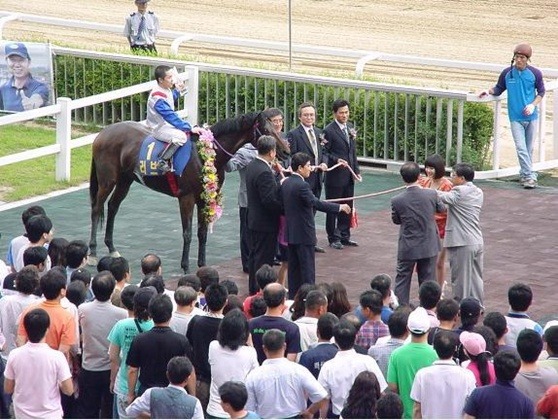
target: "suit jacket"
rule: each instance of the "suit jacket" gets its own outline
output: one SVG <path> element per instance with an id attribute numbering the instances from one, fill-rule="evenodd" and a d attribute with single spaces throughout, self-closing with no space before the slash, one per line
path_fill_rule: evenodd
<path id="1" fill-rule="evenodd" d="M 279 216 L 281 212 L 281 204 L 279 187 L 272 171 L 267 163 L 256 157 L 246 168 L 246 184 L 248 204 L 247 217 L 248 215 L 248 228 L 255 231 L 266 232 L 276 232 L 278 229 Z"/>
<path id="2" fill-rule="evenodd" d="M 398 245 L 398 260 L 416 260 L 435 256 L 440 250 L 440 243 L 435 218 L 435 213 L 444 211 L 445 207 L 437 195 L 436 191 L 428 189 L 424 189 L 417 185 L 408 187 L 405 191 L 392 198 L 391 202 L 392 210 L 392 221 L 396 224 L 401 225 L 400 229 Z"/>
<path id="3" fill-rule="evenodd" d="M 471 182 L 462 185 L 454 186 L 450 192 L 438 192 L 443 203 L 447 204 L 448 210 L 448 217 L 446 227 L 446 235 L 444 241 L 444 247 L 450 247 L 483 244 L 483 236 L 480 227 L 480 214 L 483 203 L 483 191 Z"/>
<path id="4" fill-rule="evenodd" d="M 305 153 L 312 157 L 311 164 L 314 165 L 318 165 L 322 163 L 327 163 L 320 140 L 321 130 L 313 126 L 313 128 L 317 144 L 318 157 L 316 157 L 312 148 L 310 141 L 308 137 L 306 128 L 301 124 L 296 128 L 287 133 L 287 137 L 290 145 L 291 155 L 300 152 Z M 311 172 L 309 177 L 305 181 L 310 185 L 311 189 L 318 198 L 320 194 L 324 176 L 322 171 Z"/>
<path id="5" fill-rule="evenodd" d="M 285 213 L 287 229 L 287 240 L 289 244 L 316 245 L 316 236 L 314 216 L 314 208 L 323 212 L 339 212 L 340 204 L 321 201 L 314 196 L 309 186 L 299 174 L 294 174 L 284 181 L 281 187 L 281 192 Z"/>
<path id="6" fill-rule="evenodd" d="M 359 167 L 356 155 L 356 147 L 355 140 L 351 138 L 347 143 L 345 135 L 335 120 L 325 127 L 323 132 L 326 142 L 324 146 L 324 151 L 327 157 L 327 162 L 329 167 L 337 164 L 339 159 L 344 159 L 357 175 L 360 173 Z M 342 187 L 350 183 L 354 183 L 352 175 L 346 168 L 341 167 L 327 173 L 325 179 L 325 183 L 333 187 Z M 347 124 L 348 131 L 353 128 L 352 124 Z"/>

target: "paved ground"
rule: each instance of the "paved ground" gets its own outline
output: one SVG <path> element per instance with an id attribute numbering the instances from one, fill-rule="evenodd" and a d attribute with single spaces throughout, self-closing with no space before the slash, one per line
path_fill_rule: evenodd
<path id="1" fill-rule="evenodd" d="M 478 183 L 485 190 L 485 204 L 482 217 L 486 254 L 485 260 L 486 302 L 487 310 L 507 310 L 506 292 L 509 285 L 519 281 L 529 283 L 536 294 L 531 316 L 542 321 L 558 317 L 555 300 L 557 290 L 558 264 L 556 257 L 558 249 L 556 234 L 558 230 L 558 187 L 545 187 L 532 191 L 523 190 L 514 182 L 491 181 Z M 352 237 L 360 243 L 360 247 L 338 251 L 328 248 L 325 254 L 317 254 L 317 282 L 342 281 L 347 287 L 351 299 L 355 303 L 360 292 L 364 290 L 373 275 L 382 272 L 394 275 L 398 228 L 390 222 L 389 194 L 358 201 L 359 226 Z M 116 223 L 115 242 L 119 250 L 131 263 L 134 279 L 139 279 L 139 259 L 147 252 L 156 252 L 164 261 L 165 278 L 169 279 L 180 272 L 179 261 L 182 244 L 177 204 L 175 200 L 135 185 L 123 205 Z M 236 173 L 227 177 L 225 192 L 225 212 L 208 241 L 208 264 L 217 266 L 223 278 L 228 277 L 237 281 L 243 294 L 247 289 L 247 280 L 240 267 L 238 246 L 236 196 L 238 181 Z M 87 239 L 89 235 L 89 206 L 87 189 L 41 201 L 56 226 L 56 235 L 72 239 Z M 20 214 L 24 206 L 0 212 L 0 255 L 5 255 L 8 240 L 21 232 Z M 399 177 L 385 172 L 368 172 L 357 189 L 357 194 L 387 190 L 400 185 Z M 326 245 L 325 232 L 321 229 L 318 236 L 321 245 Z M 194 243 L 190 267 L 195 267 L 195 255 L 198 246 Z M 324 215 L 319 215 L 317 224 L 324 227 Z M 101 256 L 107 249 L 100 247 Z"/>

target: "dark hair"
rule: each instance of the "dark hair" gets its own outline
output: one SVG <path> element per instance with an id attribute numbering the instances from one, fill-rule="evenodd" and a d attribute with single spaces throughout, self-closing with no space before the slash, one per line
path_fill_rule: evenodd
<path id="1" fill-rule="evenodd" d="M 456 175 L 462 177 L 468 182 L 474 181 L 475 173 L 473 166 L 467 163 L 459 163 L 455 165 L 453 169 Z"/>
<path id="2" fill-rule="evenodd" d="M 455 299 L 446 298 L 439 301 L 436 306 L 436 310 L 437 318 L 441 321 L 451 321 L 455 319 L 459 312 L 459 304 Z"/>
<path id="3" fill-rule="evenodd" d="M 378 419 L 401 419 L 403 415 L 404 411 L 403 404 L 401 399 L 398 394 L 390 391 L 387 391 L 377 400 L 376 415 Z"/>
<path id="4" fill-rule="evenodd" d="M 392 281 L 391 277 L 387 274 L 378 274 L 371 279 L 370 286 L 371 289 L 379 291 L 384 299 L 390 295 L 390 290 Z"/>
<path id="5" fill-rule="evenodd" d="M 158 295 L 156 290 L 153 286 L 149 286 L 141 289 L 141 286 L 134 296 L 133 301 L 134 318 L 135 318 L 141 321 L 147 321 L 150 315 L 148 310 L 149 306 L 149 303 L 153 297 Z"/>
<path id="6" fill-rule="evenodd" d="M 263 297 L 268 308 L 274 308 L 278 307 L 283 304 L 286 296 L 286 291 L 284 287 L 277 283 L 273 283 L 266 286 L 263 291 Z"/>
<path id="7" fill-rule="evenodd" d="M 405 162 L 400 169 L 400 174 L 404 182 L 408 184 L 413 183 L 417 181 L 420 174 L 420 169 L 419 165 L 415 162 Z"/>
<path id="8" fill-rule="evenodd" d="M 40 264 L 44 264 L 48 256 L 48 252 L 46 248 L 42 246 L 33 246 L 24 250 L 23 257 L 23 262 L 25 266 L 30 265 L 38 266 Z"/>
<path id="9" fill-rule="evenodd" d="M 149 301 L 148 311 L 150 316 L 155 324 L 161 324 L 167 322 L 171 319 L 172 315 L 173 307 L 172 303 L 170 299 L 167 295 L 162 294 L 158 294 Z"/>
<path id="10" fill-rule="evenodd" d="M 201 282 L 199 278 L 196 274 L 188 274 L 179 278 L 178 280 L 177 287 L 186 286 L 192 287 L 198 293 L 201 289 Z"/>
<path id="11" fill-rule="evenodd" d="M 376 417 L 376 407 L 377 401 L 381 394 L 380 386 L 377 377 L 373 372 L 367 371 L 362 371 L 356 377 L 345 402 L 344 407 L 340 413 L 343 418 L 349 419 L 370 419 Z"/>
<path id="12" fill-rule="evenodd" d="M 263 135 L 258 138 L 257 143 L 257 148 L 258 154 L 263 156 L 268 154 L 272 151 L 276 150 L 276 139 L 273 137 L 269 135 Z"/>
<path id="13" fill-rule="evenodd" d="M 326 282 L 321 282 L 317 284 L 316 283 L 316 288 L 321 291 L 325 294 L 328 300 L 328 312 L 329 310 L 329 304 L 332 302 L 333 298 L 333 290 L 330 284 Z"/>
<path id="14" fill-rule="evenodd" d="M 220 284 L 210 284 L 205 291 L 205 297 L 208 309 L 212 312 L 216 312 L 222 309 L 225 305 L 228 297 L 228 293 L 226 287 Z"/>
<path id="15" fill-rule="evenodd" d="M 217 270 L 213 267 L 209 266 L 203 266 L 197 270 L 196 274 L 200 280 L 202 293 L 205 293 L 207 287 L 212 284 L 219 284 L 219 274 Z"/>
<path id="16" fill-rule="evenodd" d="M 252 318 L 254 318 L 265 314 L 267 310 L 267 305 L 265 302 L 264 298 L 261 296 L 256 296 L 251 300 L 250 304 L 249 313 Z"/>
<path id="17" fill-rule="evenodd" d="M 174 300 L 178 306 L 187 306 L 191 304 L 197 300 L 198 295 L 192 287 L 188 286 L 180 286 L 175 290 L 174 295 Z"/>
<path id="18" fill-rule="evenodd" d="M 544 333 L 544 339 L 547 344 L 547 350 L 550 356 L 554 356 L 554 357 L 558 356 L 558 326 L 553 326 L 546 329 Z"/>
<path id="19" fill-rule="evenodd" d="M 166 372 L 170 383 L 174 385 L 178 385 L 186 381 L 191 374 L 193 370 L 193 366 L 190 360 L 185 356 L 175 356 L 168 361 Z"/>
<path id="20" fill-rule="evenodd" d="M 441 297 L 442 290 L 439 284 L 435 281 L 430 280 L 422 283 L 419 288 L 419 298 L 420 304 L 423 308 L 431 310 L 435 308 Z"/>
<path id="21" fill-rule="evenodd" d="M 80 268 L 73 271 L 70 277 L 70 283 L 75 281 L 79 281 L 83 282 L 85 286 L 89 286 L 91 282 L 92 276 L 89 270 L 88 270 L 84 268 Z"/>
<path id="22" fill-rule="evenodd" d="M 359 302 L 362 308 L 367 308 L 373 313 L 371 314 L 377 315 L 381 314 L 382 309 L 383 305 L 383 299 L 381 293 L 376 290 L 368 290 L 360 294 Z"/>
<path id="23" fill-rule="evenodd" d="M 473 355 L 468 352 L 466 354 L 472 362 L 476 363 L 479 372 L 479 376 L 480 382 L 482 386 L 490 384 L 490 373 L 489 368 L 490 358 L 491 354 L 485 351 L 477 355 Z"/>
<path id="24" fill-rule="evenodd" d="M 36 206 L 30 206 L 30 207 L 23 211 L 21 216 L 23 225 L 26 225 L 27 222 L 31 217 L 39 215 L 46 216 L 46 213 L 43 207 L 35 205 Z"/>
<path id="25" fill-rule="evenodd" d="M 74 240 L 69 243 L 66 249 L 66 263 L 69 268 L 77 268 L 81 266 L 84 259 L 87 257 L 89 249 L 88 245 L 82 240 Z"/>
<path id="26" fill-rule="evenodd" d="M 543 348 L 543 340 L 539 333 L 533 330 L 529 329 L 523 329 L 519 334 L 517 338 L 517 351 L 522 361 L 528 363 L 532 363 L 536 362 Z"/>
<path id="27" fill-rule="evenodd" d="M 244 314 L 238 309 L 233 309 L 224 316 L 219 326 L 217 334 L 217 340 L 222 347 L 227 347 L 234 351 L 246 344 L 249 334 L 249 329 L 248 322 Z"/>
<path id="28" fill-rule="evenodd" d="M 285 344 L 285 333 L 278 329 L 271 329 L 266 331 L 263 335 L 262 339 L 263 347 L 267 350 L 271 352 L 275 352 L 281 350 Z"/>
<path id="29" fill-rule="evenodd" d="M 23 267 L 16 275 L 15 280 L 15 286 L 17 291 L 24 294 L 29 295 L 33 293 L 37 288 L 39 284 L 39 271 L 35 266 L 31 265 Z"/>
<path id="30" fill-rule="evenodd" d="M 497 353 L 494 357 L 493 361 L 495 370 L 496 378 L 502 381 L 510 381 L 514 380 L 521 367 L 521 360 L 519 355 L 515 351 L 511 350 L 505 350 Z"/>
<path id="31" fill-rule="evenodd" d="M 294 321 L 304 316 L 305 310 L 305 301 L 307 296 L 310 291 L 317 290 L 317 286 L 314 284 L 306 283 L 301 285 L 301 286 L 293 298 L 293 302 L 289 309 L 291 313 L 291 320 Z M 266 301 L 267 307 L 271 306 Z M 265 293 L 264 298 L 265 300 Z"/>
<path id="32" fill-rule="evenodd" d="M 302 109 L 309 107 L 312 107 L 316 112 L 316 109 L 313 103 L 308 101 L 306 101 L 299 105 L 297 112 L 297 116 L 300 117 L 302 112 Z"/>
<path id="33" fill-rule="evenodd" d="M 271 119 L 277 116 L 283 116 L 283 114 L 281 110 L 275 107 L 271 107 L 264 110 L 262 113 L 267 119 Z"/>
<path id="34" fill-rule="evenodd" d="M 328 312 L 320 316 L 318 320 L 317 327 L 317 333 L 320 339 L 329 341 L 333 336 L 333 332 L 336 325 L 338 325 L 339 321 L 338 316 Z"/>
<path id="35" fill-rule="evenodd" d="M 53 226 L 51 220 L 47 216 L 43 215 L 35 215 L 28 219 L 25 225 L 26 234 L 28 238 L 31 243 L 36 243 L 42 238 L 43 234 L 47 234 L 51 231 Z"/>
<path id="36" fill-rule="evenodd" d="M 311 161 L 311 157 L 307 153 L 301 152 L 297 152 L 292 156 L 291 161 L 291 167 L 295 172 L 299 170 L 300 168 L 304 168 L 306 164 L 310 162 Z"/>
<path id="37" fill-rule="evenodd" d="M 247 389 L 244 383 L 237 381 L 227 381 L 220 386 L 218 390 L 220 398 L 223 403 L 227 403 L 231 406 L 234 411 L 239 411 L 243 410 L 246 404 L 248 397 Z"/>
<path id="38" fill-rule="evenodd" d="M 325 295 L 320 291 L 316 290 L 311 290 L 307 295 L 305 302 L 305 309 L 309 311 L 315 311 L 322 307 L 327 307 L 327 299 Z"/>
<path id="39" fill-rule="evenodd" d="M 532 302 L 533 296 L 532 289 L 527 285 L 523 283 L 516 283 L 508 289 L 508 301 L 511 308 L 514 311 L 522 312 L 527 311 Z"/>
<path id="40" fill-rule="evenodd" d="M 147 275 L 153 273 L 157 273 L 161 265 L 161 259 L 157 255 L 152 253 L 147 253 L 141 260 L 141 270 L 144 275 Z"/>
<path id="41" fill-rule="evenodd" d="M 434 169 L 434 179 L 439 179 L 445 176 L 445 161 L 439 154 L 434 154 L 427 157 L 424 164 L 425 167 L 430 167 Z"/>
<path id="42" fill-rule="evenodd" d="M 408 306 L 399 306 L 391 315 L 387 323 L 390 334 L 392 337 L 397 338 L 404 336 L 407 331 L 407 326 L 408 318 L 411 312 L 411 308 Z"/>
<path id="43" fill-rule="evenodd" d="M 36 308 L 31 310 L 26 313 L 23 319 L 23 324 L 29 340 L 32 343 L 39 343 L 45 336 L 48 329 L 50 325 L 50 319 L 48 314 L 45 310 L 40 308 Z"/>
<path id="44" fill-rule="evenodd" d="M 340 321 L 346 321 L 352 324 L 357 331 L 359 330 L 362 324 L 360 320 L 356 314 L 352 312 L 349 312 L 343 315 L 344 316 L 339 317 Z"/>
<path id="45" fill-rule="evenodd" d="M 486 314 L 483 320 L 483 325 L 484 325 L 492 329 L 495 334 L 496 338 L 499 339 L 503 337 L 506 332 L 507 326 L 507 322 L 505 316 L 499 312 L 491 312 Z"/>
<path id="46" fill-rule="evenodd" d="M 349 322 L 345 320 L 341 319 L 339 323 L 334 328 L 333 333 L 335 341 L 341 350 L 349 350 L 353 348 L 355 342 L 357 331 L 353 323 Z"/>
<path id="47" fill-rule="evenodd" d="M 351 311 L 351 305 L 348 298 L 346 287 L 342 283 L 338 282 L 333 282 L 329 284 L 332 291 L 331 296 L 326 296 L 328 300 L 328 312 L 335 314 L 338 318 Z M 325 295 L 325 291 L 321 290 L 323 291 Z"/>
<path id="48" fill-rule="evenodd" d="M 435 335 L 433 341 L 433 346 L 439 358 L 443 360 L 451 358 L 454 354 L 459 343 L 457 336 L 453 331 L 449 331 L 439 330 Z"/>
<path id="49" fill-rule="evenodd" d="M 66 267 L 66 256 L 65 258 L 66 249 L 69 243 L 65 238 L 53 238 L 49 244 L 48 251 L 48 255 L 51 260 L 51 267 L 59 266 Z"/>
<path id="50" fill-rule="evenodd" d="M 49 300 L 53 300 L 57 298 L 60 294 L 62 290 L 66 288 L 66 277 L 65 272 L 63 272 L 57 268 L 53 268 L 46 272 L 40 279 L 40 287 L 45 299 Z"/>
<path id="51" fill-rule="evenodd" d="M 277 271 L 273 269 L 274 268 L 267 264 L 264 264 L 256 271 L 255 276 L 256 281 L 260 289 L 262 290 L 269 284 L 277 282 L 278 276 Z"/>
<path id="52" fill-rule="evenodd" d="M 229 293 L 228 297 L 227 302 L 223 309 L 223 315 L 225 315 L 229 312 L 235 309 L 239 309 L 239 310 L 243 311 L 243 300 L 237 295 L 230 295 Z"/>
<path id="53" fill-rule="evenodd" d="M 486 351 L 490 353 L 489 356 L 492 355 L 492 356 L 496 354 L 498 350 L 498 346 L 497 342 L 498 340 L 493 330 L 487 326 L 481 325 L 477 325 L 472 331 L 479 334 L 484 338 L 486 345 Z"/>
<path id="54" fill-rule="evenodd" d="M 109 256 L 111 255 L 107 255 L 100 258 L 96 266 L 97 272 L 105 271 L 106 270 L 110 270 L 110 265 L 112 261 L 113 257 Z"/>
<path id="55" fill-rule="evenodd" d="M 123 280 L 130 271 L 129 264 L 127 260 L 123 257 L 117 257 L 113 258 L 110 264 L 109 269 L 112 274 L 117 282 Z"/>
<path id="56" fill-rule="evenodd" d="M 84 303 L 87 297 L 87 289 L 84 283 L 80 281 L 74 281 L 69 284 L 66 288 L 66 298 L 73 304 L 77 307 Z"/>
<path id="57" fill-rule="evenodd" d="M 160 65 L 155 68 L 154 75 L 155 80 L 159 83 L 160 81 L 166 77 L 166 73 L 172 68 L 166 65 Z"/>
<path id="58" fill-rule="evenodd" d="M 124 308 L 130 311 L 133 311 L 134 307 L 134 297 L 139 288 L 137 285 L 129 285 L 125 287 L 121 291 L 120 295 L 121 303 Z"/>
<path id="59" fill-rule="evenodd" d="M 332 111 L 335 113 L 341 108 L 346 106 L 349 107 L 349 103 L 347 100 L 343 99 L 337 99 L 333 102 L 332 107 Z"/>
<path id="60" fill-rule="evenodd" d="M 230 279 L 224 279 L 226 280 L 222 280 L 219 284 L 223 285 L 226 288 L 229 295 L 238 295 L 239 291 L 239 289 L 237 284 L 234 280 Z"/>
<path id="61" fill-rule="evenodd" d="M 164 280 L 162 276 L 155 274 L 149 274 L 142 280 L 140 284 L 140 288 L 150 286 L 154 287 L 157 291 L 157 293 L 161 294 L 164 293 L 165 287 Z"/>
<path id="62" fill-rule="evenodd" d="M 114 290 L 116 284 L 116 280 L 110 271 L 102 271 L 95 276 L 92 281 L 92 290 L 94 294 L 96 299 L 101 302 L 105 302 L 109 300 Z"/>

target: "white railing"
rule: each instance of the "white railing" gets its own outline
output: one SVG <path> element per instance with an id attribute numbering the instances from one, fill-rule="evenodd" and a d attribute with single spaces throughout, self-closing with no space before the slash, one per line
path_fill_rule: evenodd
<path id="1" fill-rule="evenodd" d="M 155 82 L 151 81 L 133 86 L 74 100 L 63 97 L 58 98 L 56 104 L 38 109 L 7 115 L 0 117 L 0 127 L 5 125 L 23 122 L 43 117 L 54 117 L 56 121 L 56 144 L 42 147 L 27 151 L 0 157 L 0 167 L 45 156 L 56 155 L 56 181 L 70 180 L 71 149 L 84 146 L 92 143 L 98 133 L 84 136 L 71 140 L 72 114 L 73 110 L 122 98 L 149 91 L 154 87 Z M 198 68 L 189 65 L 180 76 L 185 79 L 189 94 L 186 97 L 184 107 L 179 113 L 183 117 L 187 116 L 191 122 L 197 123 L 198 81 Z"/>

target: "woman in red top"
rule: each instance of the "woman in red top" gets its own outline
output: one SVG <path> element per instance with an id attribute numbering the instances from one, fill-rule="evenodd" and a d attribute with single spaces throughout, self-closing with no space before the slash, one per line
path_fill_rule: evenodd
<path id="1" fill-rule="evenodd" d="M 441 191 L 448 191 L 452 189 L 453 185 L 450 180 L 445 177 L 445 162 L 441 156 L 437 154 L 435 154 L 428 157 L 425 161 L 425 168 L 426 176 L 419 177 L 419 184 L 424 188 L 428 188 Z M 445 281 L 445 269 L 446 249 L 443 246 L 438 256 L 436 270 L 436 279 L 443 291 Z M 436 213 L 435 218 L 438 229 L 440 239 L 443 241 L 445 234 L 445 229 L 447 218 L 447 213 Z"/>

